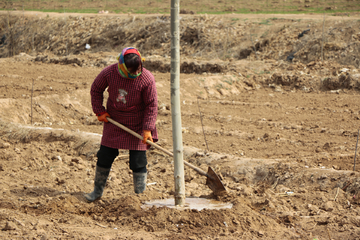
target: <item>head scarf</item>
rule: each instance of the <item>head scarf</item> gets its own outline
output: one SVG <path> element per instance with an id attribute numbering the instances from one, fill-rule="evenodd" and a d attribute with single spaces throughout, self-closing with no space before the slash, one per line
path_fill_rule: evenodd
<path id="1" fill-rule="evenodd" d="M 131 74 L 128 70 L 125 64 L 124 57 L 124 56 L 128 54 L 133 53 L 139 56 L 142 62 L 146 61 L 144 60 L 146 59 L 142 58 L 140 53 L 137 49 L 132 47 L 127 47 L 129 48 L 124 48 L 120 54 L 118 55 L 117 60 L 119 61 L 118 65 L 118 69 L 121 76 L 126 78 L 133 79 L 137 78 L 142 72 L 136 75 Z M 143 63 L 139 63 L 141 64 Z"/>

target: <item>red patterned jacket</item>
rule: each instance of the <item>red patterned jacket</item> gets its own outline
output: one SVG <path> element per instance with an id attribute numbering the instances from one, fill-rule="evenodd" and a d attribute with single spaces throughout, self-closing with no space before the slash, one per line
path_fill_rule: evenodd
<path id="1" fill-rule="evenodd" d="M 151 72 L 144 68 L 142 74 L 135 79 L 129 79 L 122 77 L 118 71 L 117 63 L 103 69 L 95 79 L 91 87 L 91 101 L 93 110 L 95 114 L 108 112 L 111 118 L 142 136 L 143 130 L 150 130 L 155 143 L 158 139 L 158 135 L 155 124 L 158 110 L 157 101 L 157 91 L 154 77 Z M 123 130 L 109 122 L 104 124 L 101 144 L 105 146 L 118 149 L 141 150 L 147 150 L 150 146 L 142 143 L 140 139 Z M 109 96 L 107 100 L 106 109 L 103 105 L 104 97 L 104 92 L 107 89 Z"/>

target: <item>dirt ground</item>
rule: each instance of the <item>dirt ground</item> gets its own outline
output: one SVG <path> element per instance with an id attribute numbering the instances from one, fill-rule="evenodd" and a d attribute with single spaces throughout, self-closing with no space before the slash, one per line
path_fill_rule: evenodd
<path id="1" fill-rule="evenodd" d="M 142 194 L 133 193 L 132 174 L 128 167 L 127 151 L 122 150 L 114 164 L 102 198 L 92 203 L 87 203 L 82 194 L 92 191 L 97 152 L 102 132 L 102 124 L 98 122 L 91 109 L 89 90 L 93 80 L 104 66 L 114 63 L 119 49 L 128 44 L 139 47 L 146 59 L 145 65 L 155 76 L 159 98 L 159 112 L 157 123 L 160 139 L 158 144 L 172 152 L 172 136 L 169 62 L 169 39 L 163 39 L 161 45 L 156 45 L 164 32 L 157 30 L 158 38 L 153 38 L 152 26 L 167 26 L 167 17 L 152 16 L 135 18 L 128 15 L 119 17 L 119 21 L 140 21 L 149 33 L 141 38 L 123 29 L 124 41 L 117 45 L 113 35 L 106 35 L 104 30 L 113 19 L 109 16 L 83 17 L 74 16 L 64 25 L 54 25 L 58 18 L 35 16 L 39 29 L 36 37 L 27 45 L 25 35 L 19 35 L 16 48 L 9 48 L 10 42 L 2 45 L 0 63 L 0 219 L 0 239 L 265 239 L 360 239 L 359 168 L 355 160 L 360 116 L 359 101 L 360 79 L 358 54 L 360 41 L 359 18 L 328 17 L 326 22 L 325 41 L 323 31 L 323 16 L 303 15 L 299 21 L 294 20 L 294 16 L 275 17 L 263 16 L 193 16 L 183 19 L 188 25 L 182 26 L 181 95 L 181 111 L 185 160 L 204 170 L 210 165 L 221 178 L 227 190 L 225 196 L 215 196 L 205 184 L 206 178 L 185 166 L 186 197 L 205 198 L 233 204 L 231 209 L 210 210 L 182 209 L 162 207 L 144 208 L 146 201 L 171 198 L 174 193 L 173 159 L 155 148 L 148 151 L 149 171 L 147 190 Z M 94 31 L 103 31 L 100 40 L 93 35 L 85 42 L 73 35 L 89 33 L 78 26 L 91 26 L 96 21 Z M 46 21 L 50 22 L 54 29 L 51 36 L 41 33 L 46 27 Z M 221 30 L 228 29 L 228 38 L 215 39 Z M 62 31 L 67 24 L 73 25 L 66 38 Z M 303 37 L 297 36 L 309 26 L 312 30 Z M 28 24 L 34 22 L 33 15 L 27 15 Z M 91 44 L 91 50 L 85 50 L 85 44 Z M 12 50 L 15 56 L 6 57 Z M 292 60 L 287 58 L 295 51 Z"/>

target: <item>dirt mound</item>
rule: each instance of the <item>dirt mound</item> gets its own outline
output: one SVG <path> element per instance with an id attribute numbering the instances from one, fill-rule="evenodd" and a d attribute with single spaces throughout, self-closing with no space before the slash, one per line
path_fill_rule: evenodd
<path id="1" fill-rule="evenodd" d="M 272 87 L 280 86 L 285 89 L 297 89 L 304 90 L 305 92 L 321 90 L 330 91 L 328 90 L 350 89 L 358 91 L 359 89 L 359 74 L 357 69 L 351 65 L 347 68 L 335 62 L 317 62 L 313 61 L 305 65 L 306 64 L 297 63 L 289 65 L 285 64 L 280 64 L 280 69 L 265 79 L 265 83 Z"/>
<path id="2" fill-rule="evenodd" d="M 68 56 L 61 57 L 45 55 L 38 55 L 31 59 L 35 62 L 49 63 L 60 64 L 78 66 L 82 67 L 89 66 L 104 67 L 117 62 L 116 58 L 112 57 L 105 58 L 99 59 L 88 59 L 88 55 L 81 54 L 80 56 Z M 181 61 L 180 66 L 180 73 L 195 73 L 199 74 L 204 73 L 219 73 L 226 72 L 227 69 L 229 69 L 224 62 L 220 61 L 215 62 L 203 61 L 190 61 Z M 151 71 L 156 71 L 166 73 L 170 72 L 171 64 L 169 58 L 165 58 L 157 56 L 152 56 L 148 58 L 144 64 L 144 67 Z"/>
<path id="3" fill-rule="evenodd" d="M 255 58 L 259 60 L 269 59 L 296 62 L 307 64 L 313 61 L 326 60 L 359 67 L 359 26 L 359 21 L 353 20 L 345 20 L 339 16 L 339 20 L 327 20 L 323 23 L 315 23 L 308 20 L 292 20 L 276 18 L 271 18 L 260 21 L 242 21 L 236 18 L 202 15 L 204 16 L 185 16 L 181 18 L 180 38 L 181 54 L 182 58 L 220 59 L 225 60 Z M 166 58 L 170 56 L 170 16 L 147 17 L 134 15 L 114 17 L 92 17 L 80 16 L 46 17 L 45 18 L 13 15 L 8 15 L 1 15 L 0 36 L 3 36 L 2 45 L 0 49 L 0 57 L 6 57 L 16 55 L 21 52 L 43 54 L 51 53 L 60 56 L 76 55 L 86 52 L 120 52 L 124 46 L 135 46 L 146 56 L 159 55 Z M 225 71 L 228 69 L 215 69 L 219 67 L 184 66 L 187 72 L 201 73 L 209 70 L 213 72 Z M 168 66 L 160 66 L 161 71 L 168 71 Z"/>
<path id="4" fill-rule="evenodd" d="M 14 235 L 40 237 L 60 236 L 74 238 L 82 237 L 91 238 L 101 236 L 113 238 L 120 233 L 137 239 L 141 236 L 156 236 L 160 238 L 177 239 L 197 238 L 203 235 L 228 239 L 243 237 L 257 239 L 265 238 L 274 239 L 280 236 L 290 238 L 300 238 L 321 236 L 328 231 L 321 226 L 332 224 L 331 235 L 334 237 L 343 236 L 343 231 L 347 230 L 349 239 L 359 237 L 352 229 L 358 225 L 359 219 L 353 209 L 357 207 L 359 173 L 331 169 L 305 168 L 295 163 L 288 163 L 284 161 L 261 163 L 256 167 L 254 159 L 248 162 L 252 165 L 253 175 L 233 172 L 235 166 L 239 167 L 237 160 L 231 161 L 232 156 L 212 153 L 205 158 L 222 158 L 222 170 L 217 169 L 228 189 L 228 194 L 217 199 L 234 204 L 231 209 L 215 210 L 187 210 L 153 207 L 147 210 L 143 209 L 143 201 L 158 198 L 171 198 L 172 188 L 168 183 L 172 177 L 171 164 L 163 164 L 168 160 L 155 150 L 150 150 L 148 157 L 151 163 L 149 167 L 149 176 L 150 184 L 146 194 L 138 196 L 132 193 L 125 152 L 122 152 L 115 163 L 106 187 L 105 196 L 100 200 L 90 204 L 84 201 L 82 187 L 86 186 L 90 190 L 96 161 L 94 154 L 90 154 L 98 140 L 89 138 L 89 134 L 79 132 L 61 131 L 55 129 L 31 128 L 3 123 L 1 130 L 2 136 L 0 147 L 2 161 L 0 166 L 3 194 L 0 200 L 2 237 L 7 238 Z M 200 177 L 187 169 L 186 174 L 187 191 L 195 197 L 213 197 L 204 186 L 204 180 Z M 197 149 L 195 154 L 188 153 L 193 158 L 198 158 L 196 163 L 203 161 L 204 156 Z M 81 149 L 73 143 L 81 139 L 83 143 Z M 314 228 L 314 224 L 319 226 L 316 232 L 309 234 L 309 230 Z M 345 211 L 348 217 L 339 219 Z M 82 225 L 91 225 L 91 229 Z M 86 144 L 94 146 L 86 148 Z M 10 177 L 14 181 L 7 181 Z"/>

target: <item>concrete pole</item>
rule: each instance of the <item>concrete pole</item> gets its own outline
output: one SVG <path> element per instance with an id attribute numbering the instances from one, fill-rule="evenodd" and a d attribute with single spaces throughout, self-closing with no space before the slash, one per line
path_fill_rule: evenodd
<path id="1" fill-rule="evenodd" d="M 172 118 L 173 140 L 174 169 L 175 187 L 175 206 L 185 206 L 185 191 L 184 170 L 183 155 L 182 132 L 180 102 L 180 51 L 179 47 L 180 45 L 179 22 L 179 16 L 180 0 L 171 0 L 171 108 Z"/>

